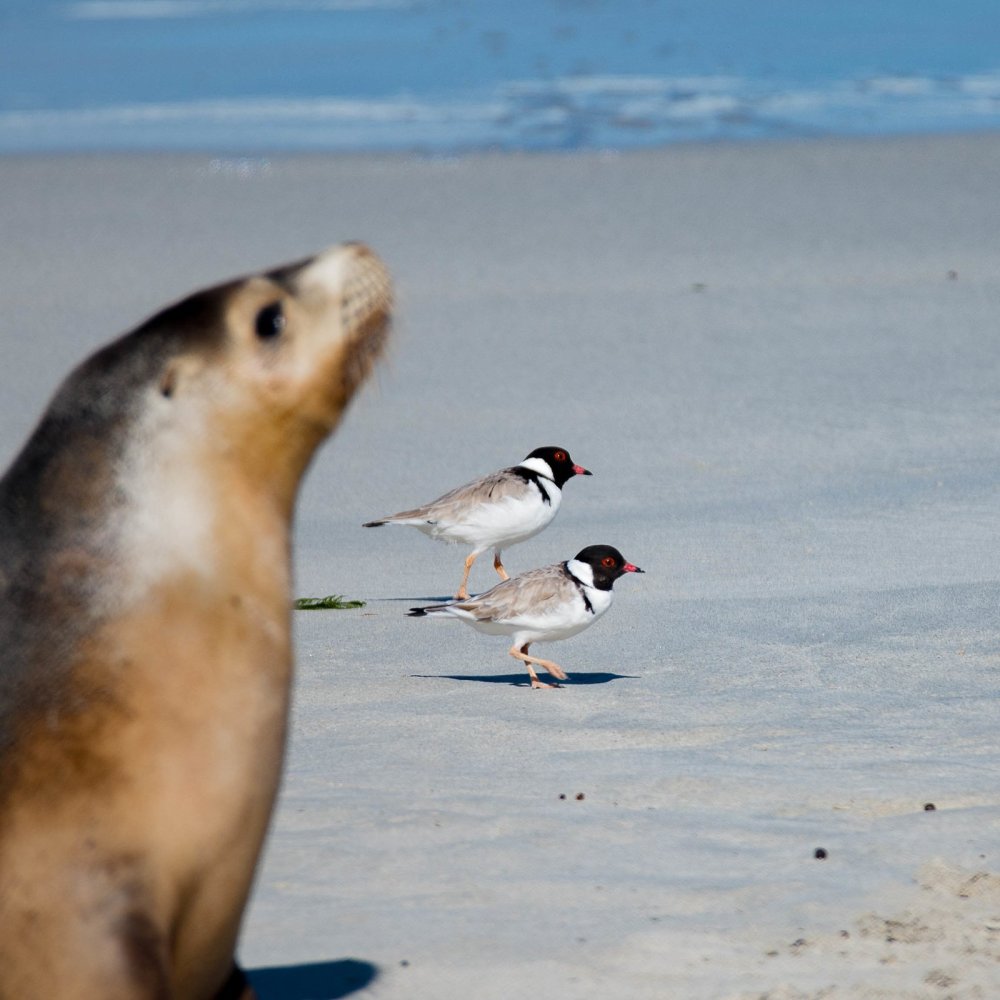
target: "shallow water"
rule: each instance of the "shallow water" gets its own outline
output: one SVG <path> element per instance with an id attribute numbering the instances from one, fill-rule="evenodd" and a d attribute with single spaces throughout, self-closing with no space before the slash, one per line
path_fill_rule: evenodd
<path id="1" fill-rule="evenodd" d="M 230 151 L 407 149 L 442 154 L 474 148 L 537 149 L 631 148 L 695 139 L 985 130 L 1000 127 L 1000 6 L 990 0 L 957 0 L 953 2 L 773 0 L 767 2 L 654 0 L 464 0 L 5 0 L 0 7 L 0 151 L 163 148 Z"/>

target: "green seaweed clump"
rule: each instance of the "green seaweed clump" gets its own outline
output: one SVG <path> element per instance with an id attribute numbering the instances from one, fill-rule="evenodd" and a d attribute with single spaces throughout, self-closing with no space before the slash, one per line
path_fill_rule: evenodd
<path id="1" fill-rule="evenodd" d="M 294 601 L 293 607 L 297 610 L 340 610 L 355 609 L 364 607 L 366 602 L 362 600 L 345 600 L 344 595 L 330 595 L 325 597 L 317 597 L 299 598 Z"/>

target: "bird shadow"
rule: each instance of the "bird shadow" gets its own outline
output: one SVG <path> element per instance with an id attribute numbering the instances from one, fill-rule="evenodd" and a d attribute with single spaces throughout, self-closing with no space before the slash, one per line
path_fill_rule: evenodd
<path id="1" fill-rule="evenodd" d="M 419 605 L 426 604 L 445 604 L 455 602 L 458 600 L 453 594 L 444 596 L 391 597 L 371 599 L 379 601 L 403 603 L 406 602 Z M 471 594 L 469 600 L 479 596 L 478 594 Z"/>
<path id="2" fill-rule="evenodd" d="M 379 973 L 377 967 L 366 961 L 348 958 L 339 960 L 252 969 L 245 970 L 246 976 L 260 1000 L 339 1000 L 365 988 L 373 982 Z"/>
<path id="3" fill-rule="evenodd" d="M 518 687 L 530 687 L 530 681 L 526 673 L 519 672 L 508 674 L 475 675 L 469 674 L 460 675 L 450 674 L 413 674 L 409 676 L 421 679 L 443 679 L 508 685 Z M 566 687 L 604 684 L 621 679 L 637 679 L 639 675 L 625 675 L 609 672 L 591 672 L 587 673 L 574 673 L 564 680 L 557 683 L 559 687 Z"/>

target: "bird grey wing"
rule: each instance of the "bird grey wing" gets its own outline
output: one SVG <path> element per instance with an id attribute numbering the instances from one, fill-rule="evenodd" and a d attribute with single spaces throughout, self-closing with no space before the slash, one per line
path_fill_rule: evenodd
<path id="1" fill-rule="evenodd" d="M 462 602 L 460 606 L 469 611 L 479 620 L 507 620 L 516 619 L 526 614 L 537 615 L 545 613 L 547 606 L 555 607 L 565 600 L 572 583 L 567 577 L 562 564 L 560 563 L 529 571 L 501 583 L 470 601 Z"/>
<path id="2" fill-rule="evenodd" d="M 505 497 L 522 495 L 527 487 L 525 481 L 513 473 L 511 469 L 504 469 L 462 485 L 451 490 L 435 500 L 418 508 L 394 514 L 382 520 L 421 519 L 431 521 L 455 519 L 456 512 L 468 509 L 489 501 L 501 499 Z"/>
<path id="3" fill-rule="evenodd" d="M 512 496 L 522 495 L 527 487 L 525 480 L 513 473 L 513 469 L 503 469 L 458 487 L 448 492 L 428 506 L 450 508 L 460 505 L 465 506 L 477 504 Z"/>

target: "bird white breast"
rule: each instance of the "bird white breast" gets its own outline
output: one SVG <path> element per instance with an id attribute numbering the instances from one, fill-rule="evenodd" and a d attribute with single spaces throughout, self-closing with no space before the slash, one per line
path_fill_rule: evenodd
<path id="1" fill-rule="evenodd" d="M 457 608 L 447 608 L 448 613 L 463 620 L 482 633 L 512 635 L 516 643 L 556 641 L 577 634 L 588 627 L 610 607 L 613 597 L 612 592 L 600 590 L 592 586 L 593 577 L 589 566 L 570 560 L 568 567 L 583 584 L 583 593 L 570 581 L 566 580 L 566 599 L 555 606 L 550 606 L 544 611 L 525 611 L 520 614 L 488 620 L 476 620 L 474 616 Z"/>
<path id="2" fill-rule="evenodd" d="M 460 617 L 478 631 L 490 635 L 514 635 L 518 643 L 557 640 L 576 634 L 589 626 L 596 617 L 587 611 L 581 597 L 577 596 L 559 608 L 544 614 L 536 613 L 524 613 L 510 618 L 495 620 L 475 620 L 473 616 L 452 611 L 456 617 Z"/>
<path id="3" fill-rule="evenodd" d="M 575 592 L 570 600 L 545 615 L 536 615 L 526 614 L 508 622 L 506 631 L 514 636 L 515 643 L 555 641 L 571 637 L 586 629 L 606 610 L 610 602 L 600 602 L 600 610 L 593 600 L 591 590 L 587 588 L 587 596 L 591 601 L 593 613 L 588 609 L 579 591 L 574 588 Z"/>
<path id="4" fill-rule="evenodd" d="M 433 537 L 473 546 L 477 552 L 491 547 L 500 548 L 526 540 L 539 532 L 550 523 L 558 510 L 561 500 L 561 491 L 553 484 L 542 479 L 543 487 L 548 486 L 549 503 L 545 502 L 533 486 L 529 487 L 529 492 L 521 498 L 509 497 L 471 507 L 463 513 L 460 522 L 441 520 L 433 524 L 416 525 L 425 533 Z"/>

